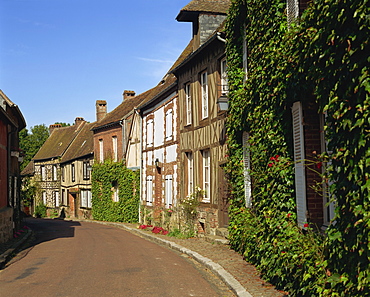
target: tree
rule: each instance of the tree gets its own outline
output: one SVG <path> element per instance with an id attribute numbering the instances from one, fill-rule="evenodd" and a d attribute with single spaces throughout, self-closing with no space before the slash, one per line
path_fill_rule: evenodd
<path id="1" fill-rule="evenodd" d="M 49 131 L 45 124 L 35 125 L 37 126 L 31 127 L 30 133 L 27 129 L 23 129 L 19 134 L 20 142 L 20 147 L 24 153 L 24 159 L 20 166 L 22 171 L 25 168 L 41 147 L 49 136 Z"/>

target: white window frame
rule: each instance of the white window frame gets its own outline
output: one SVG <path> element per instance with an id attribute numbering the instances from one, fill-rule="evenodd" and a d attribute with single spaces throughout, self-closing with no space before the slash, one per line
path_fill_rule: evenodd
<path id="1" fill-rule="evenodd" d="M 41 180 L 44 181 L 47 179 L 46 174 L 46 168 L 43 164 L 41 167 L 40 165 L 41 176 Z"/>
<path id="2" fill-rule="evenodd" d="M 91 190 L 87 189 L 83 189 L 85 190 L 81 190 L 81 208 L 91 208 Z"/>
<path id="3" fill-rule="evenodd" d="M 76 178 L 76 176 L 75 172 L 76 172 L 75 168 L 75 164 L 73 162 L 71 165 L 71 181 L 74 182 L 75 182 Z"/>
<path id="4" fill-rule="evenodd" d="M 244 172 L 244 181 L 245 199 L 245 203 L 247 208 L 251 208 L 252 206 L 252 201 L 251 197 L 252 193 L 251 188 L 252 190 L 250 173 L 251 167 L 250 147 L 249 138 L 249 133 L 245 131 L 244 131 L 242 135 L 243 156 Z"/>
<path id="5" fill-rule="evenodd" d="M 103 139 L 99 139 L 99 160 L 102 164 L 104 161 L 104 144 Z"/>
<path id="6" fill-rule="evenodd" d="M 55 191 L 54 193 L 55 203 L 55 207 L 59 207 L 60 206 L 60 202 L 59 191 Z"/>
<path id="7" fill-rule="evenodd" d="M 165 136 L 166 141 L 169 141 L 173 139 L 173 111 L 172 109 L 168 109 L 166 112 L 165 117 L 165 121 L 166 125 L 165 129 L 166 137 Z"/>
<path id="8" fill-rule="evenodd" d="M 300 101 L 294 103 L 292 107 L 293 129 L 294 158 L 295 170 L 295 185 L 296 193 L 297 215 L 297 221 L 299 226 L 303 227 L 304 224 L 307 223 L 307 217 L 306 215 L 307 211 L 306 184 L 305 161 L 304 133 L 303 124 L 303 113 L 302 106 Z"/>
<path id="9" fill-rule="evenodd" d="M 53 181 L 57 181 L 58 180 L 57 169 L 57 165 L 53 165 L 52 169 L 53 177 Z"/>
<path id="10" fill-rule="evenodd" d="M 116 162 L 118 161 L 118 143 L 117 136 L 112 136 L 112 140 L 113 156 L 113 161 Z"/>
<path id="11" fill-rule="evenodd" d="M 210 203 L 210 193 L 211 189 L 210 184 L 210 180 L 211 176 L 210 172 L 211 168 L 210 159 L 210 150 L 208 149 L 202 151 L 203 171 L 203 184 L 204 196 L 202 202 Z"/>
<path id="12" fill-rule="evenodd" d="M 208 76 L 206 71 L 203 71 L 200 76 L 201 91 L 201 95 L 202 105 L 201 103 L 202 109 L 202 119 L 208 118 L 209 114 L 209 107 L 208 88 Z"/>
<path id="13" fill-rule="evenodd" d="M 227 65 L 226 58 L 223 58 L 220 63 L 220 67 L 221 71 L 220 75 L 221 79 L 221 95 L 226 96 L 228 95 L 229 91 L 228 84 L 227 69 Z"/>
<path id="14" fill-rule="evenodd" d="M 44 190 L 42 193 L 42 200 L 44 205 L 47 206 L 47 198 L 46 193 Z"/>
<path id="15" fill-rule="evenodd" d="M 191 152 L 187 152 L 186 155 L 187 159 L 188 181 L 188 195 L 191 195 L 194 191 L 194 171 L 193 166 L 194 168 L 194 162 L 193 153 Z"/>
<path id="16" fill-rule="evenodd" d="M 147 122 L 146 129 L 146 145 L 147 147 L 151 147 L 153 146 L 154 138 L 154 121 L 153 119 L 149 119 Z"/>
<path id="17" fill-rule="evenodd" d="M 165 204 L 166 208 L 170 208 L 174 205 L 173 196 L 173 176 L 171 175 L 166 175 L 165 178 Z"/>
<path id="18" fill-rule="evenodd" d="M 186 116 L 186 125 L 191 125 L 192 123 L 192 104 L 191 89 L 191 85 L 190 83 L 186 83 L 184 88 L 185 90 Z"/>
<path id="19" fill-rule="evenodd" d="M 149 207 L 150 206 L 153 204 L 153 176 L 147 176 L 146 179 L 146 203 Z"/>

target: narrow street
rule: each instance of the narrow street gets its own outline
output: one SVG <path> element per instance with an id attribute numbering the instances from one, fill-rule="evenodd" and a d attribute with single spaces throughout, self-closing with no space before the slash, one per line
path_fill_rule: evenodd
<path id="1" fill-rule="evenodd" d="M 46 219 L 27 219 L 26 223 L 35 233 L 35 238 L 30 246 L 14 258 L 5 269 L 0 271 L 0 297 L 25 296 L 141 296 L 233 296 L 231 292 L 218 282 L 215 277 L 197 268 L 185 258 L 173 251 L 134 235 L 124 230 L 100 224 Z"/>

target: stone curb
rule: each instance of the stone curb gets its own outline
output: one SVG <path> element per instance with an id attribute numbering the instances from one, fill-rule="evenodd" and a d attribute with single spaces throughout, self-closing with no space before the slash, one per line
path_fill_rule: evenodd
<path id="1" fill-rule="evenodd" d="M 132 233 L 135 233 L 147 238 L 147 239 L 161 243 L 177 251 L 188 255 L 201 264 L 205 266 L 222 279 L 227 286 L 239 297 L 253 297 L 235 278 L 220 265 L 214 262 L 210 259 L 201 255 L 198 253 L 184 247 L 173 242 L 150 234 L 145 231 L 141 231 L 138 229 L 129 227 L 123 224 L 112 222 L 88 221 L 92 222 L 120 227 L 122 227 Z"/>
<path id="2" fill-rule="evenodd" d="M 8 262 L 12 257 L 13 254 L 18 252 L 18 251 L 22 246 L 27 239 L 31 236 L 32 232 L 32 230 L 28 229 L 26 234 L 18 241 L 4 253 L 0 255 L 0 270 L 3 269 Z"/>

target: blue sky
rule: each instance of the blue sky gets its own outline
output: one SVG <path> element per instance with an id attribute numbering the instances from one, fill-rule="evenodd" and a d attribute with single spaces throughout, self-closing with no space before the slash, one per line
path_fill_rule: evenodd
<path id="1" fill-rule="evenodd" d="M 155 86 L 165 74 L 191 39 L 191 24 L 179 22 L 175 19 L 179 12 L 191 0 L 137 0 L 133 1 L 114 0 L 0 0 L 0 88 L 20 108 L 27 123 L 27 129 L 40 124 L 50 125 L 56 122 L 73 123 L 76 117 L 81 117 L 90 122 L 95 121 L 95 100 L 107 100 L 109 112 L 122 102 L 122 94 L 124 90 L 132 90 L 139 94 Z"/>

